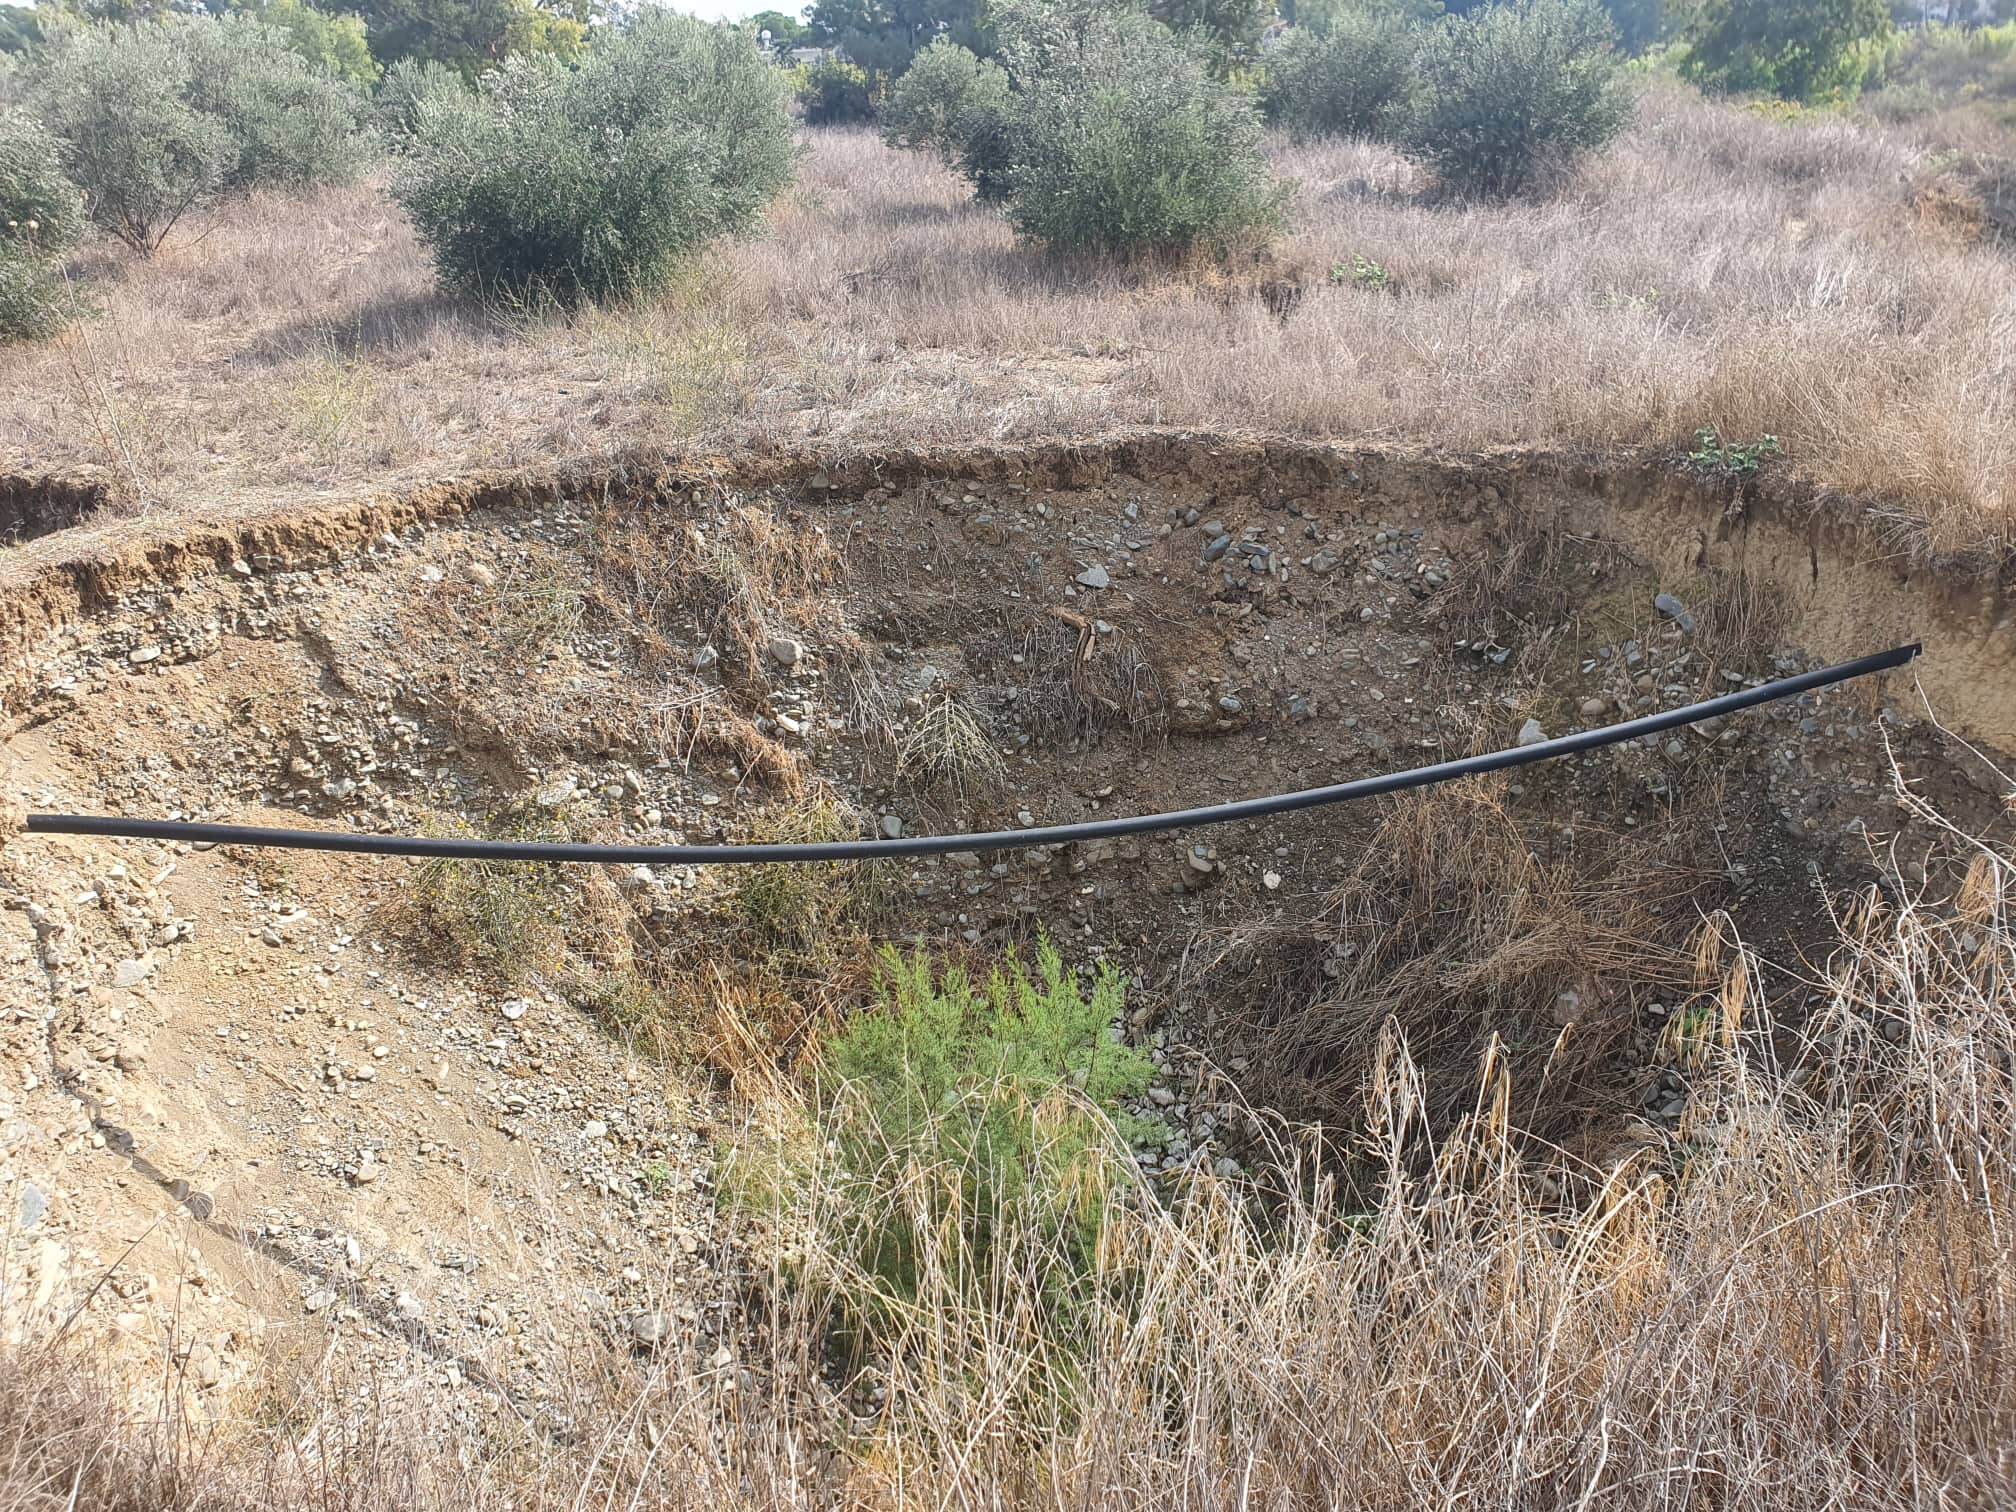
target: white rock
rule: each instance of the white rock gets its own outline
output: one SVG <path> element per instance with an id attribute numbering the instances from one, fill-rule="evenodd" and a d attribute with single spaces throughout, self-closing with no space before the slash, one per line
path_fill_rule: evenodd
<path id="1" fill-rule="evenodd" d="M 1517 738 L 1517 744 L 1521 747 L 1531 746 L 1544 742 L 1547 738 L 1542 727 L 1537 719 L 1529 719 L 1522 725 Z"/>
<path id="2" fill-rule="evenodd" d="M 602 1120 L 591 1120 L 584 1125 L 582 1132 L 584 1138 L 590 1140 L 597 1140 L 603 1138 L 607 1132 L 607 1125 Z"/>
<path id="3" fill-rule="evenodd" d="M 788 667 L 797 665 L 805 656 L 805 647 L 799 640 L 785 636 L 776 636 L 769 642 L 768 652 L 772 660 L 781 666 Z"/>
<path id="4" fill-rule="evenodd" d="M 1280 874 L 1271 870 L 1263 874 L 1263 886 L 1270 891 L 1278 890 L 1283 880 Z"/>
<path id="5" fill-rule="evenodd" d="M 137 648 L 128 654 L 128 661 L 135 665 L 145 665 L 158 659 L 162 654 L 162 648 L 156 645 Z"/>
<path id="6" fill-rule="evenodd" d="M 112 984 L 115 988 L 128 989 L 138 985 L 150 974 L 152 968 L 149 962 L 138 959 L 128 959 L 118 963 L 113 970 Z"/>

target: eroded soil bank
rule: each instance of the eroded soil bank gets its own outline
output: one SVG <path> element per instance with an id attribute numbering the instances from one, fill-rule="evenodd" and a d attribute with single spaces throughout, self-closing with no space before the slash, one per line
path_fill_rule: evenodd
<path id="1" fill-rule="evenodd" d="M 2016 750 L 2016 628 L 1993 574 L 1899 555 L 1877 529 L 1820 505 L 1645 471 L 1613 479 L 1530 458 L 1468 464 L 1158 438 L 1099 450 L 689 467 L 453 486 L 298 517 L 178 526 L 59 524 L 1 556 L 5 791 L 35 808 L 365 829 L 689 841 L 1031 827 L 1309 787 L 1592 726 L 1920 638 L 1928 652 L 1913 670 L 1407 806 L 1360 805 L 1184 834 L 809 875 L 608 868 L 536 875 L 36 837 L 0 857 L 1 1160 L 12 1323 L 82 1304 L 93 1327 L 179 1361 L 203 1391 L 273 1379 L 274 1363 L 337 1349 L 420 1365 L 477 1411 L 537 1405 L 553 1341 L 584 1327 L 727 1359 L 736 1242 L 713 1203 L 715 1140 L 741 1079 L 792 1066 L 812 1014 L 859 1000 L 864 964 L 833 941 L 911 940 L 982 958 L 1046 932 L 1078 957 L 1117 956 L 1137 981 L 1128 1032 L 1152 1040 L 1165 1075 L 1148 1105 L 1174 1132 L 1145 1165 L 1239 1162 L 1237 1127 L 1198 1078 L 1208 1060 L 1255 1098 L 1323 1117 L 1348 1100 L 1358 1049 L 1282 1030 L 1279 1014 L 1357 981 L 1383 927 L 1476 968 L 1439 977 L 1438 1055 L 1460 1082 L 1488 1035 L 1559 1069 L 1543 1131 L 1563 1143 L 1685 1118 L 1686 1079 L 1659 1050 L 1691 930 L 1713 909 L 1780 962 L 1827 937 L 1830 889 L 1921 880 L 1938 836 L 1897 808 L 1891 764 L 1961 825 L 2006 824 L 1984 750 Z M 1463 934 L 1468 882 L 1512 879 L 1547 907 L 1495 917 L 1532 955 L 1516 970 Z M 1795 1036 L 1803 988 L 1788 972 L 1773 1008 Z M 138 1234 L 112 1286 L 90 1288 Z"/>

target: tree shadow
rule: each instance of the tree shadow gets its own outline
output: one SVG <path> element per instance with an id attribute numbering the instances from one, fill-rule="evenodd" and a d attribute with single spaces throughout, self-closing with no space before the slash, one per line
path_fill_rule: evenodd
<path id="1" fill-rule="evenodd" d="M 436 289 L 369 301 L 342 313 L 309 315 L 263 332 L 237 360 L 253 366 L 280 366 L 313 356 L 344 358 L 417 352 L 442 339 L 496 341 L 514 334 L 505 319 L 480 304 Z"/>

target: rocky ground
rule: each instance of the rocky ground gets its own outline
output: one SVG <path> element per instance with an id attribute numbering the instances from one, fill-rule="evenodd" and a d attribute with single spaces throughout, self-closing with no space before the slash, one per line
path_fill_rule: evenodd
<path id="1" fill-rule="evenodd" d="M 1879 647 L 1806 643 L 1795 604 L 1768 584 L 1673 572 L 1616 542 L 1538 531 L 1493 484 L 1451 501 L 1382 490 L 1304 495 L 1204 479 L 1108 477 L 1077 489 L 970 478 L 855 487 L 818 474 L 793 487 L 694 486 L 618 501 L 583 492 L 413 527 L 335 551 L 238 555 L 211 572 L 131 584 L 92 614 L 20 644 L 0 785 L 31 808 L 377 831 L 549 835 L 668 844 L 784 835 L 821 796 L 848 835 L 1033 827 L 1307 787 L 1612 722 Z M 414 901 L 442 879 L 400 860 L 27 836 L 0 854 L 0 1314 L 15 1331 L 64 1319 L 221 1402 L 342 1357 L 404 1372 L 477 1411 L 540 1411 L 564 1339 L 584 1331 L 732 1374 L 738 1237 L 716 1198 L 721 1133 L 741 1115 L 714 1067 L 641 1055 L 625 983 L 673 992 L 756 937 L 728 868 L 600 867 L 528 884 L 523 958 L 476 960 Z M 1797 947 L 1821 922 L 1816 881 L 1908 872 L 1924 855 L 1891 793 L 1890 753 L 1958 817 L 1996 823 L 1993 797 L 1901 683 L 1837 689 L 1516 776 L 1505 793 L 1534 844 L 1554 856 L 1648 827 L 1698 826 L 1715 872 L 1709 891 L 1762 940 Z M 1127 1033 L 1148 1042 L 1165 1075 L 1140 1106 L 1173 1129 L 1147 1166 L 1237 1165 L 1224 1110 L 1194 1086 L 1204 1007 L 1186 995 L 1185 948 L 1216 931 L 1308 915 L 1357 860 L 1378 815 L 1368 807 L 1116 842 L 956 855 L 881 868 L 872 933 L 994 952 L 1046 929 L 1077 956 L 1115 955 L 1136 981 Z M 1651 1063 L 1660 1007 L 1648 1000 L 1639 1101 L 1652 1122 L 1680 1119 L 1685 1080 Z"/>

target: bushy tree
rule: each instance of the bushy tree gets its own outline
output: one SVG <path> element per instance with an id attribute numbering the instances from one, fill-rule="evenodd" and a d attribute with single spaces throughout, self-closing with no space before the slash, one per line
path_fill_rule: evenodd
<path id="1" fill-rule="evenodd" d="M 235 145 L 223 121 L 197 110 L 186 96 L 187 54 L 168 27 L 94 27 L 70 38 L 57 50 L 41 80 L 43 107 L 68 174 L 80 187 L 92 221 L 143 254 L 152 253 L 186 211 L 220 190 L 237 158 Z"/>
<path id="2" fill-rule="evenodd" d="M 78 243 L 85 225 L 80 194 L 62 173 L 54 141 L 40 122 L 20 111 L 0 110 L 0 342 L 40 338 L 50 333 L 68 319 L 73 303 L 61 272 L 61 258 Z"/>
<path id="3" fill-rule="evenodd" d="M 355 8 L 366 24 L 372 53 L 384 67 L 403 59 L 438 62 L 470 79 L 514 56 L 547 56 L 569 61 L 580 56 L 587 46 L 591 23 L 600 15 L 594 0 L 425 0 L 355 0 Z"/>
<path id="4" fill-rule="evenodd" d="M 1869 45 L 1887 34 L 1891 25 L 1886 0 L 1702 0 L 1687 34 L 1688 52 L 1683 68 L 1687 76 L 1707 86 L 1738 92 L 1762 91 L 1791 100 L 1808 101 L 1852 94 L 1860 85 L 1870 59 Z"/>
<path id="5" fill-rule="evenodd" d="M 1004 68 L 943 37 L 919 54 L 894 87 L 881 115 L 884 138 L 894 145 L 935 152 L 949 165 L 967 174 L 982 199 L 997 200 L 1007 194 L 1007 146 L 1013 135 L 1007 117 L 1011 101 L 1008 75 Z"/>
<path id="6" fill-rule="evenodd" d="M 1428 29 L 1417 57 L 1417 94 L 1403 131 L 1404 144 L 1455 189 L 1487 195 L 1509 195 L 1528 188 L 1545 172 L 1605 146 L 1620 132 L 1632 113 L 1632 96 L 1621 70 L 1608 17 L 1594 0 L 1502 0 L 1461 16 L 1448 16 Z"/>
<path id="7" fill-rule="evenodd" d="M 1259 114 L 1253 101 L 1212 78 L 1203 49 L 1134 13 L 1094 7 L 1079 11 L 1031 4 L 1001 9 L 997 20 L 1014 88 L 1007 210 L 1018 231 L 1057 250 L 1129 254 L 1200 247 L 1221 249 L 1244 237 L 1268 235 L 1276 227 L 1284 197 L 1266 171 Z"/>
<path id="8" fill-rule="evenodd" d="M 486 297 L 570 303 L 660 288 L 682 259 L 716 236 L 748 231 L 794 173 L 795 151 L 783 72 L 762 59 L 748 35 L 669 12 L 651 10 L 623 29 L 600 36 L 578 68 L 543 59 L 515 59 L 483 78 L 481 90 L 459 104 L 445 100 L 419 113 L 417 137 L 403 160 L 395 191 L 432 253 L 440 274 L 451 286 Z"/>
<path id="9" fill-rule="evenodd" d="M 144 254 L 153 250 L 188 209 L 220 192 L 259 186 L 301 186 L 353 179 L 366 161 L 362 96 L 290 50 L 285 34 L 248 19 L 179 18 L 142 26 L 93 25 L 64 33 L 40 81 L 40 105 L 70 177 L 80 186 L 91 219 Z"/>
<path id="10" fill-rule="evenodd" d="M 875 118 L 875 110 L 869 73 L 859 66 L 835 59 L 826 59 L 806 70 L 797 93 L 807 125 L 832 126 L 865 123 Z"/>
<path id="11" fill-rule="evenodd" d="M 983 54 L 988 50 L 981 0 L 817 0 L 808 11 L 810 25 L 821 41 L 839 48 L 851 62 L 868 72 L 871 90 L 876 91 L 908 68 L 914 56 L 942 35 Z"/>
<path id="12" fill-rule="evenodd" d="M 372 117 L 375 127 L 394 151 L 403 150 L 417 136 L 422 117 L 428 110 L 454 108 L 465 102 L 470 91 L 461 74 L 438 63 L 410 58 L 397 61 L 388 68 L 372 100 Z"/>
<path id="13" fill-rule="evenodd" d="M 226 187 L 300 187 L 353 181 L 367 163 L 367 142 L 361 131 L 367 103 L 361 93 L 296 52 L 287 31 L 247 18 L 190 21 L 164 27 L 179 57 L 183 98 L 198 112 L 221 122 L 233 143 L 235 158 L 225 173 Z"/>
<path id="14" fill-rule="evenodd" d="M 1267 0 L 1149 0 L 1150 15 L 1174 32 L 1194 38 L 1203 45 L 1215 77 L 1226 78 L 1242 64 L 1251 59 L 1272 6 Z"/>
<path id="15" fill-rule="evenodd" d="M 1296 27 L 1268 62 L 1261 95 L 1269 117 L 1301 137 L 1383 135 L 1398 123 L 1410 96 L 1416 42 L 1414 26 L 1395 12 L 1366 7 L 1336 12 L 1325 17 L 1321 25 Z"/>
<path id="16" fill-rule="evenodd" d="M 364 21 L 353 13 L 331 13 L 299 0 L 267 0 L 263 3 L 241 7 L 241 11 L 284 33 L 292 50 L 329 75 L 364 89 L 378 82 L 382 69 L 370 51 Z"/>
<path id="17" fill-rule="evenodd" d="M 23 111 L 0 110 L 0 247 L 16 253 L 29 249 L 44 254 L 63 254 L 77 245 L 85 226 L 81 194 L 63 172 L 56 141 L 43 123 Z"/>

